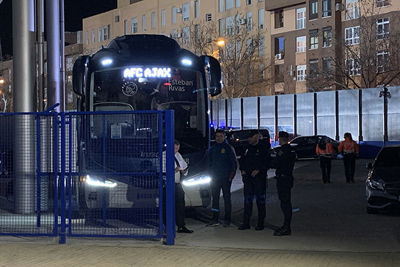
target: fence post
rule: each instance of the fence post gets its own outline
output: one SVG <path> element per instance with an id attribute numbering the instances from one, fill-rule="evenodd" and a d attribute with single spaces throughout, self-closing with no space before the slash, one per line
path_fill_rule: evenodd
<path id="1" fill-rule="evenodd" d="M 244 115 L 243 113 L 244 109 L 243 104 L 244 106 L 243 99 L 244 98 L 240 98 L 240 121 L 241 119 L 240 124 L 240 128 L 242 131 L 244 124 Z"/>
<path id="2" fill-rule="evenodd" d="M 293 126 L 294 136 L 297 136 L 297 95 L 295 94 L 293 94 L 293 102 L 294 100 L 293 105 Z"/>
<path id="3" fill-rule="evenodd" d="M 63 111 L 61 114 L 60 112 L 61 136 L 61 140 L 60 145 L 61 143 L 60 168 L 61 168 L 60 172 L 60 176 L 61 208 L 61 221 L 60 238 L 59 243 L 61 244 L 65 244 L 66 242 L 66 198 L 65 193 L 66 195 L 65 184 L 65 162 L 66 164 L 65 157 L 65 114 Z M 55 147 L 55 153 L 58 153 L 58 147 Z M 58 165 L 54 166 L 58 171 Z"/>
<path id="4" fill-rule="evenodd" d="M 339 133 L 339 93 L 336 89 L 335 94 L 335 136 L 335 140 L 340 140 Z"/>
<path id="5" fill-rule="evenodd" d="M 175 231 L 175 193 L 174 162 L 174 110 L 167 110 L 165 113 L 165 119 L 166 153 L 166 215 L 166 236 L 167 234 L 166 243 L 168 245 L 174 245 Z"/>
<path id="6" fill-rule="evenodd" d="M 274 121 L 274 129 L 275 127 L 274 132 L 275 132 L 274 137 L 274 141 L 278 140 L 277 138 L 279 133 L 278 126 L 278 114 L 279 116 L 278 111 L 278 95 L 275 95 L 275 104 Z"/>
<path id="7" fill-rule="evenodd" d="M 358 92 L 359 92 L 358 97 L 359 106 L 358 115 L 358 122 L 359 134 L 358 139 L 359 141 L 363 141 L 363 136 L 362 119 L 362 89 L 359 89 Z"/>
<path id="8" fill-rule="evenodd" d="M 313 95 L 313 112 L 314 128 L 314 135 L 317 135 L 318 133 L 317 114 L 317 110 L 318 106 L 316 105 L 318 105 L 317 100 L 317 93 L 314 92 Z"/>

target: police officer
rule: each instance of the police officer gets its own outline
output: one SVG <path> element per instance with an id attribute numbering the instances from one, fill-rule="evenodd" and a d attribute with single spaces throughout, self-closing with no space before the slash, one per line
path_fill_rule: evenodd
<path id="1" fill-rule="evenodd" d="M 258 131 L 249 133 L 248 144 L 243 155 L 241 157 L 239 163 L 244 185 L 244 211 L 243 222 L 238 229 L 243 230 L 250 228 L 250 220 L 252 213 L 253 200 L 255 195 L 258 211 L 258 222 L 255 230 L 264 230 L 264 221 L 266 214 L 266 200 L 267 172 L 270 162 L 269 147 L 266 143 L 261 143 L 259 139 L 260 135 Z"/>
<path id="2" fill-rule="evenodd" d="M 237 169 L 236 155 L 233 148 L 225 141 L 225 134 L 223 130 L 217 129 L 215 136 L 216 143 L 211 147 L 208 153 L 209 169 L 212 179 L 211 183 L 212 199 L 212 207 L 213 217 L 208 226 L 215 226 L 219 225 L 219 201 L 221 189 L 223 193 L 225 213 L 224 224 L 225 227 L 230 225 L 231 221 L 231 184 Z"/>
<path id="3" fill-rule="evenodd" d="M 279 134 L 279 143 L 281 147 L 273 161 L 273 166 L 276 170 L 277 186 L 278 196 L 281 203 L 281 207 L 284 217 L 284 222 L 283 226 L 276 230 L 275 229 L 274 235 L 277 236 L 290 235 L 291 233 L 292 204 L 291 203 L 291 190 L 293 186 L 293 174 L 292 174 L 296 158 L 296 154 L 295 152 L 288 143 L 289 135 L 287 132 L 281 131 Z"/>

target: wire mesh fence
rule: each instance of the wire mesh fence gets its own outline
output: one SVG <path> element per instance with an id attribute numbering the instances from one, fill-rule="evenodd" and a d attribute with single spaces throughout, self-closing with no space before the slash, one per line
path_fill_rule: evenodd
<path id="1" fill-rule="evenodd" d="M 173 159 L 165 161 L 162 157 L 173 157 L 173 134 L 172 127 L 173 119 L 164 112 L 110 112 L 65 113 L 0 114 L 0 234 L 40 235 L 81 236 L 100 236 L 154 238 L 161 238 L 166 228 L 163 213 L 164 199 L 173 203 L 173 190 L 165 190 L 166 185 L 163 164 L 168 161 L 172 167 Z M 169 216 L 174 217 L 173 205 L 169 205 Z M 173 166 L 167 176 L 173 178 Z M 163 197 L 165 191 L 169 196 Z M 169 130 L 172 134 L 165 134 Z M 171 118 L 166 121 L 165 117 Z"/>

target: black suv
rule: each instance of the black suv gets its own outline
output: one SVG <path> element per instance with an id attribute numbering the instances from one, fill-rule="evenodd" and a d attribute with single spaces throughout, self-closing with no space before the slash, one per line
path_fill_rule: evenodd
<path id="1" fill-rule="evenodd" d="M 370 213 L 375 213 L 381 210 L 386 210 L 393 207 L 399 211 L 400 209 L 400 146 L 389 146 L 381 149 L 373 163 L 368 164 L 369 173 L 366 182 L 367 212 Z"/>

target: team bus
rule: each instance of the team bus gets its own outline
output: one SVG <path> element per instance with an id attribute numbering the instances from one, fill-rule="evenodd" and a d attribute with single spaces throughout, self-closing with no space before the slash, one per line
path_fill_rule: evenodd
<path id="1" fill-rule="evenodd" d="M 211 56 L 198 56 L 180 46 L 174 39 L 161 35 L 136 34 L 118 37 L 110 42 L 108 47 L 103 48 L 91 56 L 82 56 L 77 59 L 73 68 L 73 88 L 78 97 L 77 110 L 82 112 L 109 111 L 174 110 L 175 118 L 175 137 L 181 144 L 180 152 L 189 164 L 189 172 L 182 182 L 186 197 L 186 206 L 208 206 L 210 202 L 209 184 L 212 178 L 206 172 L 205 158 L 210 139 L 209 96 L 217 96 L 221 91 L 221 70 L 219 62 Z M 89 116 L 78 121 L 78 162 L 79 172 L 87 175 L 80 180 L 79 204 L 83 202 L 87 208 L 100 208 L 107 196 L 107 207 L 112 208 L 130 207 L 144 198 L 146 194 L 132 198 L 132 194 L 122 192 L 135 189 L 116 176 L 110 180 L 95 174 L 102 166 L 101 151 L 101 127 L 96 127 L 96 116 Z M 143 171 L 151 166 L 151 161 L 147 160 L 154 151 L 149 151 L 142 145 L 156 137 L 148 125 L 142 128 L 139 121 L 125 115 L 109 126 L 108 133 L 118 135 L 111 142 L 125 142 L 131 153 L 119 156 L 117 152 L 108 157 L 107 168 L 112 169 L 118 165 L 135 165 L 136 170 Z M 128 196 L 123 200 L 113 201 L 115 194 Z M 107 195 L 101 193 L 105 186 L 108 191 Z M 142 142 L 138 142 L 139 137 L 143 137 Z M 133 137 L 136 141 L 130 142 Z"/>

